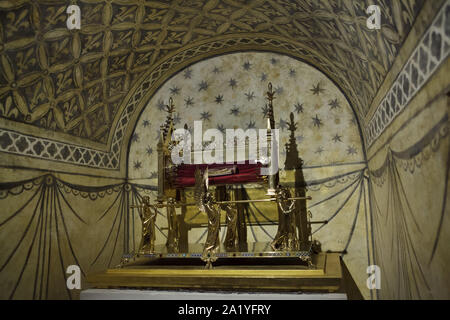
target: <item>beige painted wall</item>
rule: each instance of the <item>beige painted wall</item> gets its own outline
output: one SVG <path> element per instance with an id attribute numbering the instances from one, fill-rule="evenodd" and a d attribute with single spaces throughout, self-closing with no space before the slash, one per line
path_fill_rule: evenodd
<path id="1" fill-rule="evenodd" d="M 79 290 L 66 290 L 66 270 L 69 265 L 79 265 L 85 274 L 101 270 L 118 264 L 124 251 L 124 221 L 118 218 L 114 225 L 114 219 L 119 209 L 119 201 L 115 203 L 109 212 L 99 222 L 99 219 L 111 205 L 123 189 L 122 185 L 102 191 L 92 191 L 96 188 L 106 185 L 119 184 L 123 181 L 101 178 L 91 178 L 83 176 L 58 174 L 48 175 L 44 172 L 4 169 L 0 171 L 1 183 L 32 180 L 16 187 L 0 190 L 0 299 L 59 299 L 78 298 Z M 71 184 L 84 186 L 93 192 L 80 192 L 78 186 L 60 185 L 61 181 Z M 82 274 L 82 289 L 86 286 L 85 278 Z M 116 235 L 118 240 L 115 251 L 114 246 Z M 111 238 L 107 241 L 108 235 L 112 230 Z M 122 226 L 119 231 L 120 221 Z"/>
<path id="2" fill-rule="evenodd" d="M 381 269 L 381 289 L 378 293 L 380 299 L 450 299 L 450 277 L 447 269 L 450 262 L 448 246 L 450 239 L 450 222 L 445 202 L 448 198 L 449 134 L 448 118 L 449 106 L 448 95 L 450 84 L 448 73 L 450 62 L 447 60 L 398 117 L 390 125 L 368 151 L 369 165 L 372 181 L 371 186 L 372 192 L 371 203 L 372 209 L 375 262 Z M 410 154 L 400 154 L 406 150 L 410 150 Z"/>

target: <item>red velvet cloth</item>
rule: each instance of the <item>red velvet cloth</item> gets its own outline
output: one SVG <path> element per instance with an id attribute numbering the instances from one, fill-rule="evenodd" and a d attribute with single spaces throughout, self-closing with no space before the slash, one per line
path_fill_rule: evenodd
<path id="1" fill-rule="evenodd" d="M 263 177 L 261 174 L 262 163 L 251 164 L 247 162 L 244 164 L 214 164 L 210 165 L 204 164 L 201 165 L 197 164 L 183 164 L 177 167 L 177 174 L 174 183 L 176 187 L 190 187 L 195 185 L 195 172 L 198 167 L 203 172 L 208 166 L 208 170 L 214 171 L 216 169 L 235 168 L 235 173 L 222 175 L 223 176 L 209 176 L 209 185 L 234 184 L 252 183 L 262 181 Z"/>

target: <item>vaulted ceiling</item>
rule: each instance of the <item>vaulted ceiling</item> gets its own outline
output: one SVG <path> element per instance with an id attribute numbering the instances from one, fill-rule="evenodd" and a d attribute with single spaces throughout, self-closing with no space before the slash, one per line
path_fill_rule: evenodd
<path id="1" fill-rule="evenodd" d="M 61 140 L 70 141 L 70 137 L 89 143 L 107 145 L 115 142 L 113 135 L 119 130 L 122 136 L 133 113 L 139 111 L 135 104 L 172 75 L 193 62 L 226 52 L 251 49 L 281 52 L 303 60 L 318 68 L 339 85 L 361 118 L 367 113 L 369 105 L 386 75 L 425 0 L 377 0 L 382 10 L 382 31 L 368 30 L 366 8 L 374 1 L 348 0 L 212 0 L 208 1 L 186 0 L 158 1 L 132 0 L 85 0 L 71 1 L 81 7 L 81 30 L 68 30 L 66 25 L 68 1 L 15 0 L 0 2 L 0 116 L 14 122 L 26 123 L 46 136 L 46 132 L 61 133 Z"/>

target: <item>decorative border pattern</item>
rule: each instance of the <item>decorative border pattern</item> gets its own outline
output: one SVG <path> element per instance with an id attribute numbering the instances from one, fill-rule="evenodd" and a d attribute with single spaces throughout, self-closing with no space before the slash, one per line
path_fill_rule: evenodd
<path id="1" fill-rule="evenodd" d="M 383 186 L 386 180 L 386 175 L 388 171 L 389 162 L 394 160 L 404 171 L 413 174 L 424 165 L 424 163 L 430 159 L 434 154 L 440 150 L 443 140 L 449 137 L 450 133 L 449 117 L 446 114 L 421 140 L 407 149 L 399 152 L 390 149 L 382 166 L 377 169 L 369 171 L 372 181 L 379 187 Z"/>
<path id="2" fill-rule="evenodd" d="M 57 141 L 28 135 L 9 130 L 4 128 L 0 128 L 0 152 L 4 152 L 43 159 L 102 169 L 118 170 L 120 165 L 120 155 L 122 144 L 129 122 L 141 99 L 160 77 L 184 61 L 203 54 L 220 50 L 251 45 L 253 46 L 277 48 L 288 51 L 301 56 L 324 72 L 330 65 L 319 56 L 313 55 L 305 49 L 295 46 L 287 41 L 265 37 L 242 37 L 240 38 L 220 39 L 200 45 L 194 48 L 189 48 L 180 52 L 167 61 L 162 63 L 148 75 L 147 79 L 141 83 L 124 108 L 115 129 L 110 151 L 106 152 Z M 332 75 L 338 80 L 338 70 L 328 70 L 328 74 Z"/>
<path id="3" fill-rule="evenodd" d="M 366 132 L 368 147 L 371 147 L 373 143 L 405 108 L 415 95 L 425 84 L 438 68 L 442 62 L 446 60 L 450 52 L 450 31 L 448 27 L 450 24 L 450 0 L 447 0 L 430 27 L 423 37 L 389 91 L 377 109 L 370 121 Z"/>
<path id="4" fill-rule="evenodd" d="M 111 157 L 110 153 L 100 151 L 47 139 L 39 138 L 0 128 L 0 151 L 3 152 L 22 155 L 30 157 L 63 162 L 91 167 L 113 169 L 118 166 L 118 161 L 116 157 Z"/>

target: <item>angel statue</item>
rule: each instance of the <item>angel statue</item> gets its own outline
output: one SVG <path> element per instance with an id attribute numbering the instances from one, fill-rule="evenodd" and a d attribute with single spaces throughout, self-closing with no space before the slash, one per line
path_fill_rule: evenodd
<path id="1" fill-rule="evenodd" d="M 142 237 L 141 242 L 139 248 L 139 254 L 146 254 L 153 253 L 154 251 L 156 237 L 155 230 L 155 224 L 157 213 L 157 208 L 150 204 L 150 197 L 144 196 L 142 199 L 142 205 L 134 205 L 130 208 L 137 208 L 143 210 L 139 210 L 139 215 L 141 219 L 142 225 Z"/>
<path id="2" fill-rule="evenodd" d="M 228 252 L 232 252 L 236 250 L 239 244 L 239 240 L 237 230 L 237 211 L 236 204 L 231 203 L 231 196 L 229 190 L 225 187 L 216 188 L 216 200 L 228 202 L 230 203 L 220 204 L 218 207 L 226 212 L 226 222 L 227 228 L 224 244 L 225 248 Z"/>
<path id="3" fill-rule="evenodd" d="M 227 231 L 225 239 L 225 246 L 228 251 L 235 251 L 238 246 L 239 242 L 239 240 L 237 230 L 237 214 L 236 207 L 235 205 L 227 204 L 224 208 L 222 205 L 222 209 L 226 210 L 226 215 Z"/>
<path id="4" fill-rule="evenodd" d="M 289 189 L 284 187 L 279 186 L 277 190 L 278 218 L 279 216 L 278 230 L 276 235 L 274 239 L 271 244 L 272 249 L 275 251 L 293 251 L 299 249 L 299 241 L 297 236 L 296 227 L 296 213 L 295 200 L 287 200 L 292 197 Z"/>
<path id="5" fill-rule="evenodd" d="M 203 261 L 207 262 L 206 268 L 212 269 L 212 262 L 217 260 L 216 254 L 220 246 L 219 234 L 220 230 L 220 211 L 214 201 L 214 197 L 208 189 L 208 168 L 203 173 L 197 168 L 195 175 L 195 184 L 194 197 L 200 211 L 207 213 L 208 219 L 208 231 L 206 240 L 203 251 L 202 258 Z"/>

